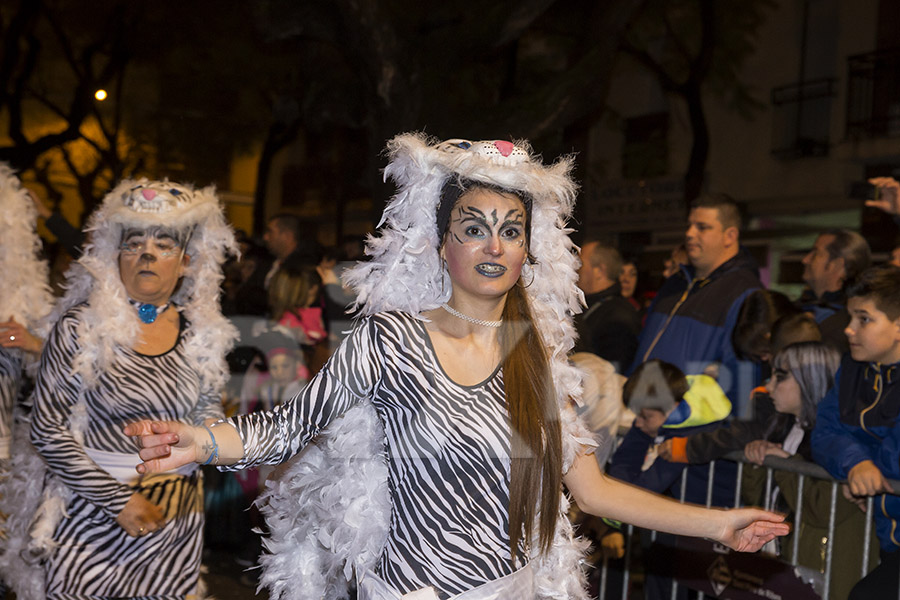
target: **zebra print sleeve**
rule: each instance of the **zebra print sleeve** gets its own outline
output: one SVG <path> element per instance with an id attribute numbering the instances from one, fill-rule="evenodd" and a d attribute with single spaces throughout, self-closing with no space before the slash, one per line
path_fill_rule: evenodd
<path id="1" fill-rule="evenodd" d="M 224 418 L 224 412 L 220 394 L 210 389 L 201 392 L 201 394 L 196 405 L 189 415 L 189 420 L 193 425 L 198 426 L 202 424 L 208 419 L 217 420 Z"/>
<path id="2" fill-rule="evenodd" d="M 361 321 L 339 347 L 323 368 L 298 395 L 272 411 L 257 412 L 232 418 L 231 422 L 238 431 L 244 445 L 244 458 L 239 462 L 222 470 L 235 470 L 265 464 L 277 464 L 283 462 L 301 450 L 326 426 L 363 398 L 370 396 L 379 379 L 382 368 L 378 347 L 376 317 L 370 317 Z"/>
<path id="3" fill-rule="evenodd" d="M 31 435 L 32 442 L 46 462 L 50 471 L 75 493 L 97 505 L 108 516 L 115 518 L 124 507 L 133 492 L 131 488 L 119 482 L 99 467 L 88 457 L 80 443 L 75 439 L 72 428 L 73 410 L 81 395 L 81 378 L 72 375 L 70 366 L 78 350 L 76 333 L 77 317 L 71 312 L 63 316 L 51 332 L 44 349 L 35 388 Z"/>

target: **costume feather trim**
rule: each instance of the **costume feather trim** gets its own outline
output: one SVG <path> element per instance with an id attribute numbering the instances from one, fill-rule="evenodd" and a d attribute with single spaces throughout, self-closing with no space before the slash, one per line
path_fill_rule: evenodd
<path id="1" fill-rule="evenodd" d="M 45 464 L 30 441 L 30 421 L 16 422 L 13 438 L 15 450 L 12 454 L 10 471 L 7 478 L 0 485 L 0 509 L 7 517 L 3 527 L 6 537 L 0 557 L 0 576 L 21 600 L 43 600 L 45 596 L 45 577 L 40 561 L 45 555 L 45 550 L 52 547 L 45 543 L 52 539 L 53 531 L 46 527 L 33 531 L 33 523 L 43 523 L 43 508 L 51 509 L 49 504 L 45 506 Z M 58 505 L 62 500 L 54 496 L 53 501 L 57 504 L 52 510 L 65 509 Z M 31 537 L 36 532 L 38 537 Z"/>
<path id="2" fill-rule="evenodd" d="M 46 261 L 39 259 L 42 246 L 40 239 L 35 230 L 37 211 L 26 190 L 10 167 L 0 162 L 0 271 L 4 282 L 0 289 L 0 320 L 5 321 L 11 317 L 33 331 L 38 322 L 46 317 L 52 309 L 53 299 L 48 283 L 49 270 Z"/>
<path id="3" fill-rule="evenodd" d="M 351 409 L 330 425 L 316 440 L 290 461 L 290 468 L 277 480 L 267 482 L 265 491 L 257 502 L 270 530 L 263 543 L 268 553 L 259 557 L 263 571 L 259 587 L 268 587 L 271 597 L 286 600 L 318 600 L 322 598 L 348 598 L 348 583 L 356 572 L 362 573 L 373 567 L 387 538 L 391 507 L 387 483 L 388 473 L 383 448 L 383 429 L 372 404 L 364 403 Z"/>

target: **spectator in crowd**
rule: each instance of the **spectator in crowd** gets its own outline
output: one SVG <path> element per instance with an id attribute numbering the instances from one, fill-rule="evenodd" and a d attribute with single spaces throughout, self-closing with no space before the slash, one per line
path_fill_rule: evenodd
<path id="1" fill-rule="evenodd" d="M 775 356 L 773 363 L 775 373 L 766 386 L 774 401 L 776 411 L 766 423 L 754 421 L 736 421 L 718 430 L 669 439 L 660 446 L 659 453 L 664 459 L 678 463 L 705 464 L 721 458 L 731 451 L 742 450 L 747 460 L 761 466 L 768 455 L 799 461 L 812 461 L 809 435 L 815 424 L 818 403 L 833 384 L 841 356 L 833 348 L 821 342 L 801 342 L 786 347 Z M 862 561 L 863 535 L 866 517 L 854 503 L 842 497 L 835 506 L 835 524 L 830 591 L 832 598 L 845 599 L 859 577 Z M 830 513 L 831 481 L 808 478 L 803 493 L 802 521 L 792 533 L 800 536 L 798 547 L 798 564 L 824 574 Z M 775 488 L 772 493 L 774 509 L 792 513 L 797 513 L 797 474 L 777 469 L 774 473 Z M 745 502 L 754 505 L 765 504 L 766 470 L 756 467 L 743 470 L 742 494 Z M 792 539 L 786 539 L 770 546 L 770 551 L 791 561 Z M 875 563 L 877 548 L 873 543 L 870 565 Z"/>
<path id="2" fill-rule="evenodd" d="M 622 297 L 619 280 L 622 264 L 621 256 L 615 248 L 597 241 L 589 241 L 581 247 L 582 263 L 578 273 L 578 285 L 585 294 L 586 310 L 576 317 L 575 323 L 578 334 L 575 350 L 592 353 L 612 363 L 620 373 L 627 369 L 633 360 L 641 327 L 639 316 L 626 299 Z"/>
<path id="3" fill-rule="evenodd" d="M 288 345 L 270 350 L 267 354 L 268 369 L 270 380 L 261 386 L 257 394 L 258 405 L 249 408 L 248 413 L 257 410 L 271 410 L 285 402 L 300 392 L 308 381 L 299 373 L 299 367 L 304 360 L 293 345 Z"/>
<path id="4" fill-rule="evenodd" d="M 630 303 L 635 310 L 642 312 L 643 307 L 640 301 L 635 297 L 639 274 L 636 261 L 631 258 L 623 260 L 621 272 L 619 278 L 622 296 Z"/>
<path id="5" fill-rule="evenodd" d="M 222 302 L 223 314 L 230 316 L 265 316 L 268 311 L 267 295 L 265 287 L 265 278 L 271 267 L 273 260 L 265 249 L 248 238 L 245 243 L 240 256 L 236 258 L 226 265 L 225 272 L 226 277 L 224 295 Z"/>
<path id="6" fill-rule="evenodd" d="M 322 281 L 325 317 L 326 324 L 329 336 L 328 345 L 329 352 L 333 351 L 352 328 L 352 319 L 353 315 L 352 306 L 357 299 L 352 290 L 342 284 L 340 277 L 344 270 L 351 267 L 358 261 L 360 257 L 350 258 L 344 253 L 344 249 L 348 249 L 355 254 L 362 242 L 356 238 L 348 237 L 339 249 L 335 248 L 326 251 L 321 262 L 315 267 Z"/>
<path id="7" fill-rule="evenodd" d="M 593 354 L 586 352 L 578 352 L 570 355 L 570 361 L 581 371 L 583 388 L 582 403 L 576 411 L 594 436 L 597 446 L 594 454 L 601 469 L 605 469 L 607 461 L 615 448 L 616 435 L 621 428 L 629 429 L 636 415 L 624 405 L 622 398 L 625 377 L 617 372 L 611 363 Z M 579 534 L 591 540 L 595 552 L 586 558 L 591 565 L 599 565 L 605 557 L 621 560 L 624 553 L 624 539 L 617 528 L 613 528 L 602 519 L 582 512 L 575 506 L 570 506 L 569 515 Z M 606 596 L 610 598 L 620 597 L 623 571 L 621 561 L 608 563 L 609 573 L 616 575 L 606 578 Z M 587 572 L 589 587 L 593 597 L 599 593 L 599 569 Z"/>
<path id="8" fill-rule="evenodd" d="M 850 599 L 892 598 L 897 596 L 900 573 L 900 539 L 897 532 L 897 523 L 900 518 L 900 498 L 887 479 L 900 479 L 900 348 L 900 268 L 888 265 L 867 269 L 847 290 L 847 306 L 851 319 L 846 329 L 850 350 L 843 358 L 833 386 L 821 402 L 812 441 L 814 459 L 836 478 L 848 482 L 850 492 L 857 497 L 875 496 L 875 525 L 881 548 L 881 564 L 853 588 Z"/>
<path id="9" fill-rule="evenodd" d="M 270 317 L 271 322 L 278 324 L 291 333 L 300 345 L 311 347 L 324 341 L 326 337 L 321 307 L 315 305 L 321 291 L 322 281 L 315 267 L 309 266 L 297 269 L 285 266 L 273 277 L 268 290 Z"/>
<path id="10" fill-rule="evenodd" d="M 303 351 L 294 336 L 286 328 L 277 327 L 271 330 L 267 330 L 252 339 L 252 346 L 256 352 L 242 374 L 240 392 L 239 414 L 247 414 L 260 410 L 270 410 L 287 400 L 301 390 L 311 377 Z"/>
<path id="11" fill-rule="evenodd" d="M 44 219 L 44 224 L 47 228 L 57 239 L 70 258 L 77 259 L 81 254 L 81 248 L 84 242 L 84 236 L 83 232 L 69 223 L 58 210 L 51 210 L 37 194 L 28 189 L 28 194 L 39 216 Z"/>
<path id="12" fill-rule="evenodd" d="M 741 221 L 737 205 L 731 198 L 723 194 L 707 194 L 694 201 L 690 213 L 685 245 L 690 264 L 665 281 L 649 310 L 633 367 L 654 358 L 668 362 L 688 373 L 713 372 L 731 400 L 736 415 L 741 416 L 748 412 L 746 400 L 759 379 L 757 367 L 751 362 L 738 359 L 732 344 L 732 331 L 745 298 L 753 291 L 760 288 L 756 264 L 752 257 L 739 243 Z"/>
<path id="13" fill-rule="evenodd" d="M 669 257 L 665 259 L 662 274 L 665 280 L 680 271 L 683 266 L 690 264 L 685 244 L 682 242 L 672 249 Z"/>
<path id="14" fill-rule="evenodd" d="M 598 437 L 598 448 L 595 455 L 601 468 L 605 468 L 606 463 L 614 448 L 614 444 L 609 442 L 615 439 L 620 427 L 629 428 L 633 422 L 636 415 L 623 403 L 623 386 L 627 379 L 617 372 L 611 363 L 593 354 L 586 352 L 578 352 L 571 355 L 570 360 L 582 374 L 583 393 L 582 402 L 577 411 L 587 427 Z"/>
<path id="15" fill-rule="evenodd" d="M 803 279 L 808 287 L 801 296 L 797 303 L 801 310 L 811 313 L 818 324 L 825 340 L 842 353 L 849 349 L 843 331 L 849 321 L 849 316 L 845 307 L 845 287 L 870 265 L 871 257 L 869 246 L 863 237 L 857 233 L 846 229 L 833 229 L 819 235 L 813 247 L 803 260 Z"/>
<path id="16" fill-rule="evenodd" d="M 673 436 L 701 432 L 720 427 L 731 412 L 731 403 L 714 379 L 706 375 L 686 375 L 675 366 L 658 360 L 651 360 L 637 368 L 624 386 L 623 397 L 629 408 L 637 415 L 632 426 L 613 455 L 609 468 L 610 475 L 643 488 L 677 498 L 682 495 L 682 472 L 687 471 L 683 493 L 685 502 L 706 504 L 710 472 L 707 466 L 690 466 L 668 462 L 657 457 L 657 444 Z M 670 598 L 672 574 L 666 563 L 670 563 L 675 544 L 674 536 L 658 533 L 656 542 L 647 548 L 647 577 L 645 581 L 645 599 L 661 600 Z M 713 506 L 731 506 L 734 502 L 736 467 L 733 463 L 724 463 L 716 469 L 711 500 Z"/>
<path id="17" fill-rule="evenodd" d="M 715 380 L 707 375 L 684 375 L 676 366 L 657 360 L 651 360 L 637 368 L 624 385 L 623 400 L 636 417 L 632 426 L 613 456 L 609 472 L 613 476 L 659 493 L 665 492 L 676 498 L 680 492 L 680 479 L 684 466 L 656 460 L 656 445 L 672 437 L 718 428 L 731 413 L 731 403 Z M 708 469 L 689 469 L 686 502 L 706 503 Z M 713 505 L 729 506 L 733 501 L 733 479 L 718 473 Z"/>
<path id="18" fill-rule="evenodd" d="M 752 292 L 744 301 L 739 312 L 737 322 L 732 332 L 732 342 L 736 353 L 742 359 L 749 360 L 759 363 L 768 363 L 771 358 L 772 329 L 775 323 L 783 317 L 799 313 L 799 311 L 783 293 L 761 289 Z"/>
<path id="19" fill-rule="evenodd" d="M 900 267 L 900 245 L 897 245 L 892 249 L 888 263 L 894 266 Z"/>
<path id="20" fill-rule="evenodd" d="M 315 266 L 305 266 L 297 267 L 286 265 L 273 276 L 268 290 L 270 313 L 269 325 L 293 336 L 303 349 L 304 361 L 313 376 L 329 357 L 327 340 L 328 336 L 323 318 L 323 309 L 321 305 L 321 295 L 322 281 Z"/>
<path id="21" fill-rule="evenodd" d="M 267 248 L 275 259 L 265 279 L 265 284 L 267 288 L 276 271 L 284 265 L 290 265 L 296 267 L 307 265 L 315 266 L 320 263 L 322 252 L 321 247 L 309 233 L 304 231 L 304 224 L 298 216 L 288 213 L 279 213 L 268 220 L 263 238 Z"/>

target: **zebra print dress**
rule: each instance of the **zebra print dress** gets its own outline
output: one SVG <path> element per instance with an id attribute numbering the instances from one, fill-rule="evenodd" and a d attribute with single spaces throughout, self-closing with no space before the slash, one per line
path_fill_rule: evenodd
<path id="1" fill-rule="evenodd" d="M 298 396 L 272 412 L 250 414 L 233 420 L 243 441 L 246 456 L 235 468 L 282 462 L 303 448 L 320 430 L 362 398 L 370 398 L 384 424 L 392 510 L 389 535 L 375 572 L 401 594 L 432 585 L 444 599 L 514 572 L 509 551 L 509 502 L 510 428 L 500 368 L 482 383 L 466 387 L 453 382 L 442 370 L 423 323 L 405 313 L 383 313 L 362 320 L 322 370 Z"/>
<path id="2" fill-rule="evenodd" d="M 195 593 L 199 578 L 203 521 L 202 485 L 199 470 L 189 475 L 163 474 L 123 483 L 98 466 L 88 455 L 86 449 L 134 456 L 133 465 L 139 462 L 134 441 L 121 433 L 123 424 L 142 418 L 177 420 L 196 425 L 209 418 L 217 419 L 223 417 L 219 396 L 201 388 L 201 382 L 184 355 L 183 334 L 186 325 L 183 316 L 178 340 L 172 350 L 152 357 L 121 347 L 114 365 L 101 375 L 95 388 L 84 389 L 79 376 L 71 376 L 71 365 L 79 351 L 77 329 L 82 307 L 75 307 L 61 318 L 46 342 L 35 390 L 31 440 L 45 460 L 52 475 L 72 490 L 64 518 L 55 530 L 54 540 L 58 545 L 45 564 L 47 598 L 117 597 L 174 599 Z M 159 531 L 139 538 L 130 537 L 114 520 L 136 490 L 164 510 L 168 524 Z"/>

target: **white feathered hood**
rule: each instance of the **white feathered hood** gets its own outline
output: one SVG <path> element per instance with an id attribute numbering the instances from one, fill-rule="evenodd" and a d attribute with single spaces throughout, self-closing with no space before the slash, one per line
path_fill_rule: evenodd
<path id="1" fill-rule="evenodd" d="M 135 310 L 130 304 L 118 270 L 118 257 L 123 231 L 128 228 L 166 227 L 189 235 L 186 253 L 190 258 L 184 278 L 171 300 L 181 307 L 189 323 L 185 336 L 186 353 L 207 387 L 218 388 L 225 382 L 228 372 L 224 356 L 237 337 L 237 330 L 221 313 L 219 302 L 220 285 L 223 278 L 221 267 L 228 252 L 238 253 L 233 232 L 226 222 L 213 186 L 197 189 L 190 185 L 142 179 L 123 181 L 105 196 L 101 205 L 91 216 L 86 227 L 88 238 L 81 257 L 67 272 L 66 293 L 57 310 L 58 315 L 81 303 L 88 303 L 78 328 L 79 343 L 82 348 L 73 365 L 74 372 L 80 375 L 89 387 L 97 382 L 97 374 L 114 362 L 120 348 L 132 346 L 138 334 L 140 322 Z"/>
<path id="2" fill-rule="evenodd" d="M 6 321 L 11 317 L 31 329 L 52 310 L 53 300 L 48 284 L 48 267 L 45 261 L 40 259 L 41 241 L 35 230 L 37 212 L 33 203 L 10 167 L 0 162 L 0 276 L 2 280 L 0 287 L 0 321 Z"/>

